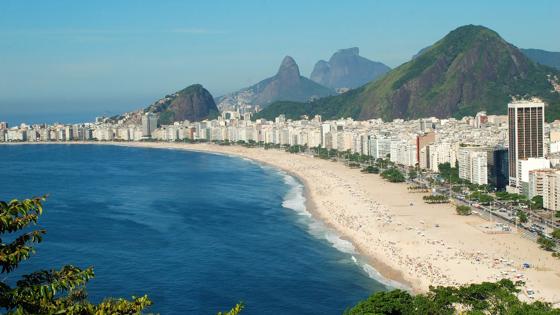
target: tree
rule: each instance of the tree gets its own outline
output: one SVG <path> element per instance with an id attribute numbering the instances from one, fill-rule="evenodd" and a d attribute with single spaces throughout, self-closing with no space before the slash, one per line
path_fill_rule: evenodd
<path id="1" fill-rule="evenodd" d="M 460 181 L 458 169 L 457 167 L 453 168 L 452 168 L 450 163 L 446 162 L 448 163 L 443 163 L 438 165 L 438 171 L 441 177 L 447 182 L 453 183 L 457 183 Z"/>
<path id="2" fill-rule="evenodd" d="M 378 167 L 372 166 L 370 165 L 363 169 L 363 172 L 373 174 L 379 174 L 380 171 Z"/>
<path id="3" fill-rule="evenodd" d="M 540 236 L 537 241 L 541 248 L 547 251 L 552 251 L 556 245 L 554 241 L 545 237 L 541 236 Z"/>
<path id="4" fill-rule="evenodd" d="M 458 193 L 462 192 L 463 190 L 463 186 L 459 185 L 453 185 L 455 186 L 451 186 L 453 187 L 451 188 L 453 192 Z"/>
<path id="5" fill-rule="evenodd" d="M 462 215 L 464 216 L 469 215 L 472 213 L 472 209 L 468 206 L 464 205 L 458 205 L 457 204 L 456 209 L 457 214 Z"/>
<path id="6" fill-rule="evenodd" d="M 467 196 L 468 199 L 471 200 L 480 202 L 482 204 L 487 204 L 495 200 L 494 199 L 491 195 L 479 191 L 475 191 Z"/>
<path id="7" fill-rule="evenodd" d="M 534 210 L 541 209 L 543 209 L 543 196 L 537 196 L 539 195 L 532 197 L 530 204 L 530 208 Z"/>
<path id="8" fill-rule="evenodd" d="M 345 312 L 345 315 L 372 314 L 407 314 L 412 307 L 414 299 L 408 292 L 396 289 L 398 290 L 376 292 L 366 300 L 359 303 L 351 309 Z"/>
<path id="9" fill-rule="evenodd" d="M 106 299 L 99 304 L 93 304 L 86 300 L 85 284 L 94 277 L 93 267 L 82 269 L 68 264 L 59 270 L 42 270 L 23 276 L 13 288 L 3 280 L 0 284 L 0 306 L 10 314 L 137 314 L 153 303 L 145 295 L 131 300 L 119 299 Z M 0 232 L 2 239 L 0 246 L 0 259 L 1 273 L 9 273 L 15 270 L 23 260 L 28 259 L 35 251 L 31 244 L 41 242 L 46 231 L 42 229 L 32 230 L 31 226 L 35 225 L 43 210 L 42 203 L 45 197 L 24 200 L 0 201 Z M 13 239 L 12 243 L 4 243 L 6 238 Z M 13 234 L 22 230 L 26 230 L 19 235 Z"/>
<path id="10" fill-rule="evenodd" d="M 448 203 L 449 201 L 449 197 L 445 195 L 425 195 L 427 196 L 423 196 L 423 200 L 427 203 L 431 204 L 436 203 Z"/>
<path id="11" fill-rule="evenodd" d="M 122 315 L 140 314 L 143 310 L 152 305 L 152 301 L 145 295 L 141 297 L 134 297 L 130 300 L 119 298 L 107 298 L 97 305 L 88 301 L 85 287 L 88 281 L 94 277 L 93 267 L 82 269 L 71 265 L 67 265 L 58 270 L 40 270 L 27 275 L 23 275 L 13 288 L 6 282 L 7 276 L 0 281 L 0 310 L 12 315 L 46 314 L 105 315 L 103 314 Z M 25 200 L 0 201 L 0 259 L 1 273 L 11 273 L 18 267 L 21 262 L 29 258 L 35 251 L 31 244 L 41 242 L 46 230 L 42 229 L 32 230 L 32 226 L 36 224 L 43 211 L 43 203 L 47 197 L 39 197 Z M 218 315 L 238 315 L 244 307 L 241 303 L 228 312 Z M 9 243 L 4 243 L 6 238 L 14 240 Z M 19 236 L 13 234 L 25 230 Z"/>
<path id="12" fill-rule="evenodd" d="M 528 218 L 527 214 L 523 211 L 522 210 L 518 210 L 517 213 L 518 218 L 521 223 L 526 223 L 528 222 Z"/>
<path id="13" fill-rule="evenodd" d="M 524 314 L 545 315 L 560 315 L 560 310 L 553 308 L 551 304 L 538 301 L 531 303 L 521 302 L 517 296 L 521 282 L 514 283 L 506 278 L 494 283 L 486 282 L 478 284 L 472 284 L 459 287 L 430 287 L 428 293 L 413 296 L 402 290 L 383 291 L 375 293 L 367 299 L 360 302 L 355 306 L 344 313 L 346 315 L 363 315 L 368 314 L 377 315 L 388 314 L 421 315 L 427 314 L 438 315 L 465 314 L 499 314 L 504 315 L 511 314 L 520 315 Z"/>
<path id="14" fill-rule="evenodd" d="M 553 238 L 557 239 L 555 240 L 560 240 L 560 229 L 555 229 L 551 234 Z"/>
<path id="15" fill-rule="evenodd" d="M 503 191 L 499 192 L 496 192 L 496 197 L 498 200 L 509 201 L 518 202 L 524 200 L 526 200 L 526 196 L 514 193 L 510 193 Z"/>
<path id="16" fill-rule="evenodd" d="M 404 182 L 405 178 L 401 171 L 400 171 L 396 168 L 391 168 L 382 172 L 381 175 L 382 177 L 390 182 L 396 182 L 394 183 L 400 182 Z"/>

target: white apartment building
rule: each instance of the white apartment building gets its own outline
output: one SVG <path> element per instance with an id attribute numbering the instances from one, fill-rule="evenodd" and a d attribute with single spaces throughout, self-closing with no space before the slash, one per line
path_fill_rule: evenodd
<path id="1" fill-rule="evenodd" d="M 390 160 L 395 163 L 407 166 L 414 166 L 418 163 L 416 153 L 416 144 L 410 141 L 402 140 L 392 140 L 390 147 Z"/>
<path id="2" fill-rule="evenodd" d="M 546 169 L 550 168 L 550 160 L 543 158 L 531 158 L 524 160 L 517 160 L 517 176 L 515 177 L 517 181 L 517 189 L 513 191 L 515 192 L 529 196 L 529 172 L 535 170 L 542 169 Z M 509 185 L 508 188 L 511 191 L 512 188 Z"/>
<path id="3" fill-rule="evenodd" d="M 487 152 L 485 148 L 481 147 L 461 147 L 458 151 L 458 157 L 459 177 L 478 185 L 484 185 L 488 184 L 488 175 Z"/>

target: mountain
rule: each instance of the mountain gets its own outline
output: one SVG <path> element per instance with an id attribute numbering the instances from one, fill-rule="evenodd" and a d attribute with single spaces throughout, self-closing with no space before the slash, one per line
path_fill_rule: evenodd
<path id="1" fill-rule="evenodd" d="M 421 55 L 394 69 L 379 79 L 359 88 L 337 96 L 329 97 L 305 104 L 299 103 L 288 104 L 284 103 L 274 104 L 260 113 L 260 117 L 269 117 L 281 108 L 290 118 L 290 113 L 301 113 L 303 107 L 307 115 L 319 114 L 326 118 L 351 117 L 359 119 L 381 118 L 388 120 L 396 118 L 442 117 L 473 115 L 479 111 L 484 110 L 491 114 L 505 114 L 508 102 L 512 96 L 538 96 L 549 104 L 546 116 L 548 121 L 560 117 L 560 89 L 558 84 L 560 71 L 535 63 L 525 56 L 519 49 L 503 40 L 496 32 L 482 26 L 467 25 L 454 30 L 424 51 Z"/>
<path id="2" fill-rule="evenodd" d="M 210 118 L 216 117 L 219 112 L 212 96 L 201 84 L 194 84 L 171 95 L 167 95 L 163 98 L 155 102 L 146 108 L 145 112 L 159 113 L 159 120 L 161 125 L 170 124 L 176 121 L 182 121 L 186 120 L 193 121 L 199 121 Z"/>
<path id="3" fill-rule="evenodd" d="M 547 66 L 555 68 L 560 70 L 560 52 L 552 52 L 544 50 L 538 49 L 521 49 L 522 52 L 533 61 Z"/>
<path id="4" fill-rule="evenodd" d="M 326 87 L 316 83 L 300 75 L 299 67 L 291 56 L 286 56 L 283 60 L 276 75 L 261 81 L 255 85 L 227 95 L 223 96 L 218 99 L 219 107 L 223 109 L 225 107 L 241 103 L 251 105 L 257 105 L 264 107 L 273 102 L 281 100 L 288 101 L 298 101 L 303 102 L 329 95 L 334 94 L 334 91 Z"/>
<path id="5" fill-rule="evenodd" d="M 415 59 L 421 55 L 425 52 L 431 47 L 429 46 L 423 48 L 414 55 L 413 55 L 411 59 Z"/>
<path id="6" fill-rule="evenodd" d="M 525 49 L 521 48 L 520 51 L 531 60 L 534 62 L 560 70 L 560 52 L 552 52 L 544 50 L 538 49 Z M 431 47 L 425 47 L 412 57 L 413 60 L 429 49 Z"/>
<path id="7" fill-rule="evenodd" d="M 376 79 L 389 71 L 391 68 L 380 62 L 372 61 L 359 55 L 359 47 L 341 49 L 332 55 L 328 62 L 323 60 L 317 62 L 309 78 L 315 82 L 333 89 L 350 88 L 356 88 Z"/>

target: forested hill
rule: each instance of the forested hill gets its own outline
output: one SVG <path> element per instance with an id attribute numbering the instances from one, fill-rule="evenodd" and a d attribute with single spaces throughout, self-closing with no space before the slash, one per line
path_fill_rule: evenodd
<path id="1" fill-rule="evenodd" d="M 548 121 L 560 118 L 560 93 L 551 82 L 560 82 L 560 71 L 532 61 L 516 47 L 502 39 L 497 33 L 483 26 L 468 25 L 457 28 L 425 50 L 414 59 L 394 69 L 379 79 L 343 94 L 324 98 L 309 103 L 281 102 L 274 103 L 260 113 L 258 117 L 271 118 L 281 113 L 293 118 L 302 113 L 312 116 L 318 113 L 326 119 L 345 117 L 360 119 L 382 118 L 387 121 L 396 118 L 412 119 L 422 117 L 460 117 L 484 110 L 491 114 L 506 114 L 507 104 L 513 96 L 536 96 L 542 98 L 548 105 L 546 116 Z"/>

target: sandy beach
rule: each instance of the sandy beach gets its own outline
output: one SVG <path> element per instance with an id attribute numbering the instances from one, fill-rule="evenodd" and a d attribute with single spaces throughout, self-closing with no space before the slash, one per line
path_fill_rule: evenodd
<path id="1" fill-rule="evenodd" d="M 152 142 L 108 143 L 109 144 L 136 147 L 167 148 L 220 153 L 239 156 L 275 166 L 297 177 L 306 185 L 308 211 L 338 232 L 341 237 L 350 241 L 378 272 L 385 277 L 405 284 L 416 292 L 424 292 L 432 285 L 455 285 L 486 281 L 494 281 L 504 278 L 526 281 L 526 287 L 534 290 L 536 299 L 560 305 L 560 261 L 541 249 L 536 244 L 514 233 L 492 234 L 485 228 L 492 223 L 477 216 L 458 216 L 452 205 L 430 205 L 423 202 L 421 193 L 409 193 L 406 184 L 396 184 L 387 182 L 377 175 L 360 173 L 359 169 L 351 169 L 342 164 L 304 155 L 292 154 L 277 150 L 250 149 L 239 146 L 222 146 L 206 144 L 160 143 Z M 522 265 L 527 261 L 532 267 L 524 270 Z"/>

